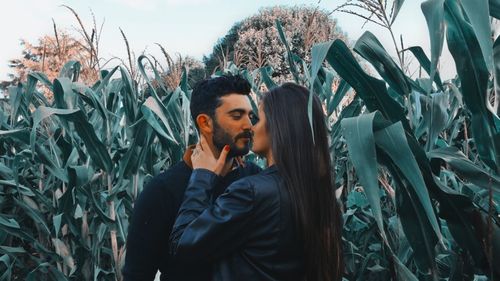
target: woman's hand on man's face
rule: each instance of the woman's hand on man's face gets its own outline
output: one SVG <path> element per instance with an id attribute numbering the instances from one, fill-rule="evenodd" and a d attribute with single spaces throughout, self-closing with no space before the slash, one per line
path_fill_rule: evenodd
<path id="1" fill-rule="evenodd" d="M 221 175 L 225 168 L 226 164 L 226 160 L 229 150 L 229 145 L 226 145 L 223 150 L 222 150 L 218 159 L 214 156 L 204 136 L 202 135 L 199 143 L 195 147 L 191 156 L 191 160 L 193 165 L 193 169 L 198 169 L 198 168 L 210 170 L 211 171 L 218 175 Z"/>

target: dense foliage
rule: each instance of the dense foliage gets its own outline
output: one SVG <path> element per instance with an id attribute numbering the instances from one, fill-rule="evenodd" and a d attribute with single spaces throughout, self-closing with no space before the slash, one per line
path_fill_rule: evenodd
<path id="1" fill-rule="evenodd" d="M 500 275 L 495 262 L 500 258 L 499 197 L 500 187 L 500 120 L 490 107 L 500 76 L 500 43 L 491 41 L 489 15 L 500 19 L 499 6 L 493 1 L 477 1 L 473 6 L 457 0 L 427 0 L 422 6 L 431 35 L 430 60 L 420 47 L 408 48 L 431 78 L 410 79 L 371 33 L 365 32 L 352 50 L 373 66 L 381 79 L 366 73 L 342 40 L 314 44 L 310 52 L 310 63 L 304 62 L 292 49 L 279 21 L 275 23 L 277 33 L 286 51 L 285 57 L 292 77 L 297 82 L 310 88 L 324 103 L 331 134 L 331 153 L 334 162 L 337 193 L 344 207 L 345 280 L 496 280 Z M 146 84 L 135 82 L 125 67 L 100 72 L 100 77 L 92 86 L 79 83 L 80 63 L 73 61 L 67 62 L 56 79 L 50 80 L 41 72 L 31 72 L 25 81 L 9 89 L 9 98 L 0 108 L 0 280 L 113 280 L 121 278 L 119 269 L 123 264 L 128 223 L 135 198 L 149 179 L 179 160 L 186 145 L 197 141 L 189 111 L 190 89 L 185 71 L 176 89 L 169 90 L 154 67 L 152 79 L 147 76 L 145 65 L 152 65 L 147 56 L 140 56 L 136 62 Z M 273 88 L 272 69 L 267 66 L 251 72 L 229 63 L 224 72 L 239 73 L 249 80 L 258 100 L 262 88 Z M 458 77 L 449 81 L 442 81 L 436 68 L 445 38 L 456 63 Z M 55 99 L 50 103 L 39 90 L 42 84 L 51 90 Z M 334 78 L 342 79 L 336 90 L 331 91 Z M 341 102 L 348 95 L 352 97 L 345 106 Z"/>

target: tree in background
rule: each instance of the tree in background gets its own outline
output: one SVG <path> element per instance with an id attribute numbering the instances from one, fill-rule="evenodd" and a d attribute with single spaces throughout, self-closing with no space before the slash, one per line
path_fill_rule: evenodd
<path id="1" fill-rule="evenodd" d="M 54 35 L 45 35 L 39 38 L 37 43 L 31 43 L 26 40 L 22 39 L 20 44 L 23 46 L 22 57 L 9 60 L 9 67 L 13 69 L 14 73 L 9 74 L 10 81 L 1 81 L 1 87 L 5 90 L 8 86 L 17 84 L 20 81 L 25 81 L 29 72 L 35 71 L 44 72 L 51 82 L 57 76 L 66 61 L 73 60 L 79 61 L 82 67 L 77 79 L 85 83 L 89 83 L 99 78 L 99 72 L 106 63 L 101 64 L 103 59 L 99 54 L 99 43 L 104 22 L 98 28 L 95 16 L 91 10 L 93 22 L 90 29 L 85 27 L 78 13 L 72 8 L 66 5 L 61 5 L 74 15 L 78 23 L 78 27 L 76 31 L 81 35 L 81 40 L 77 38 L 64 30 L 61 31 L 57 29 L 55 21 L 53 21 L 53 27 Z M 50 91 L 45 90 L 44 92 L 50 100 Z"/>
<path id="2" fill-rule="evenodd" d="M 19 81 L 25 81 L 30 71 L 37 71 L 44 72 L 51 81 L 56 78 L 65 62 L 72 60 L 76 60 L 82 63 L 82 69 L 80 76 L 81 81 L 88 83 L 98 80 L 98 72 L 97 68 L 92 68 L 88 63 L 90 60 L 90 53 L 86 51 L 83 43 L 79 40 L 73 37 L 66 32 L 56 32 L 55 36 L 46 35 L 38 39 L 38 43 L 31 43 L 26 40 L 21 40 L 21 45 L 23 46 L 22 57 L 9 60 L 9 66 L 15 72 L 8 75 L 11 79 L 10 84 L 15 84 Z"/>
<path id="3" fill-rule="evenodd" d="M 236 22 L 231 28 L 224 37 L 220 38 L 217 42 L 213 48 L 212 53 L 207 56 L 203 56 L 203 62 L 205 65 L 205 69 L 207 74 L 211 74 L 218 69 L 224 69 L 228 62 L 228 61 L 233 60 L 234 55 L 234 46 L 237 41 L 239 37 L 238 32 L 243 22 Z"/>
<path id="4" fill-rule="evenodd" d="M 214 47 L 211 55 L 204 57 L 207 73 L 211 73 L 218 69 L 223 69 L 231 61 L 244 68 L 252 70 L 265 66 L 271 66 L 274 70 L 273 76 L 286 78 L 289 73 L 286 56 L 282 55 L 286 53 L 285 46 L 280 42 L 275 23 L 276 20 L 280 20 L 292 52 L 296 54 L 307 62 L 310 62 L 310 50 L 313 44 L 339 38 L 345 40 L 346 36 L 337 25 L 336 21 L 326 11 L 310 7 L 290 7 L 279 6 L 262 9 L 257 14 L 235 24 L 229 31 L 226 36 L 220 39 Z"/>

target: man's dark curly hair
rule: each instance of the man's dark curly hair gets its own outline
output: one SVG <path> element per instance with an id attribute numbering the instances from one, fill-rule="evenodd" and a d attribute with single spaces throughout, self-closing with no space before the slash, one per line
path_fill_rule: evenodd
<path id="1" fill-rule="evenodd" d="M 220 97 L 230 94 L 234 94 L 249 95 L 251 87 L 248 81 L 240 76 L 222 76 L 214 78 L 206 79 L 197 83 L 194 88 L 191 95 L 190 107 L 191 115 L 194 121 L 199 114 L 206 114 L 213 119 L 215 118 L 215 109 L 221 105 Z"/>

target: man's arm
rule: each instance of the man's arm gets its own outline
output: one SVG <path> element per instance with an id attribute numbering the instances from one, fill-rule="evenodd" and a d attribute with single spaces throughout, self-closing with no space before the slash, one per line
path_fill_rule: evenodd
<path id="1" fill-rule="evenodd" d="M 171 210 L 168 206 L 172 206 L 172 199 L 167 192 L 165 188 L 165 182 L 159 176 L 154 178 L 148 183 L 135 202 L 131 223 L 128 230 L 126 257 L 125 258 L 125 265 L 123 269 L 124 281 L 143 281 L 154 280 L 156 274 L 160 266 L 160 262 L 164 259 L 163 255 L 168 255 L 168 251 L 167 238 L 172 224 L 175 217 L 175 210 Z"/>

